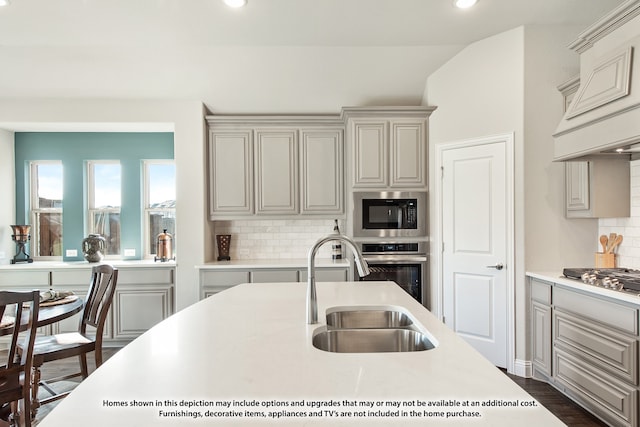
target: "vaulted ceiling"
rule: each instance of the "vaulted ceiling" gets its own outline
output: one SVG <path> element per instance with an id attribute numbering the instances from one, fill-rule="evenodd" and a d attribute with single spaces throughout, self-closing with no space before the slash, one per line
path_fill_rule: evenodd
<path id="1" fill-rule="evenodd" d="M 291 113 L 336 113 L 342 106 L 388 104 L 420 104 L 428 75 L 470 43 L 521 25 L 571 25 L 580 28 L 586 27 L 619 4 L 623 0 L 481 0 L 469 11 L 452 7 L 452 0 L 251 0 L 243 9 L 230 9 L 218 0 L 13 0 L 11 5 L 0 9 L 0 98 L 28 97 L 79 98 L 194 99 L 202 101 L 212 112 Z"/>

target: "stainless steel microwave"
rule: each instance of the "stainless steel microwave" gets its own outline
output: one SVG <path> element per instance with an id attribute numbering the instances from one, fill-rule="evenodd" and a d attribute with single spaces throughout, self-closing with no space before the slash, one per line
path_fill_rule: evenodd
<path id="1" fill-rule="evenodd" d="M 427 199 L 426 192 L 354 192 L 354 204 L 353 233 L 354 237 L 426 237 L 426 214 L 427 210 L 426 203 Z"/>

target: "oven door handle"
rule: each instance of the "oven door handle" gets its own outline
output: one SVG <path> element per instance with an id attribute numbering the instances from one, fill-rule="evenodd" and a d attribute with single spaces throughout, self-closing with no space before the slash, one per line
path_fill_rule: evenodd
<path id="1" fill-rule="evenodd" d="M 427 257 L 423 255 L 413 255 L 391 256 L 386 255 L 368 256 L 364 255 L 363 258 L 369 263 L 398 263 L 421 262 L 427 262 Z"/>

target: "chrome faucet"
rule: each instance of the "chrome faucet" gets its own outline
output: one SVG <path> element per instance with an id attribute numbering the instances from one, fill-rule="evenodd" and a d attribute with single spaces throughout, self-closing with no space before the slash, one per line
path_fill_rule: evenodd
<path id="1" fill-rule="evenodd" d="M 354 260 L 360 277 L 364 277 L 370 273 L 368 266 L 356 244 L 347 236 L 335 233 L 319 239 L 310 249 L 308 253 L 308 277 L 306 305 L 307 324 L 314 324 L 318 322 L 318 317 L 317 300 L 315 278 L 315 256 L 319 248 L 324 244 L 330 241 L 340 241 L 349 246 L 354 255 Z"/>

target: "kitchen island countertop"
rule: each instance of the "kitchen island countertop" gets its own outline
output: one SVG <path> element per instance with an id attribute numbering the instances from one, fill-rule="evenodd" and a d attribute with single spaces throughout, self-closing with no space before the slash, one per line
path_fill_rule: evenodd
<path id="1" fill-rule="evenodd" d="M 157 325 L 117 353 L 83 382 L 40 423 L 41 427 L 80 425 L 104 426 L 209 425 L 411 425 L 455 425 L 466 424 L 500 426 L 564 425 L 529 395 L 394 283 L 388 282 L 327 282 L 317 284 L 319 324 L 305 324 L 306 287 L 299 283 L 281 283 L 243 284 L 224 291 L 190 306 Z M 435 349 L 420 352 L 339 354 L 318 350 L 312 344 L 313 331 L 324 326 L 324 314 L 330 306 L 402 306 L 438 342 Z"/>

